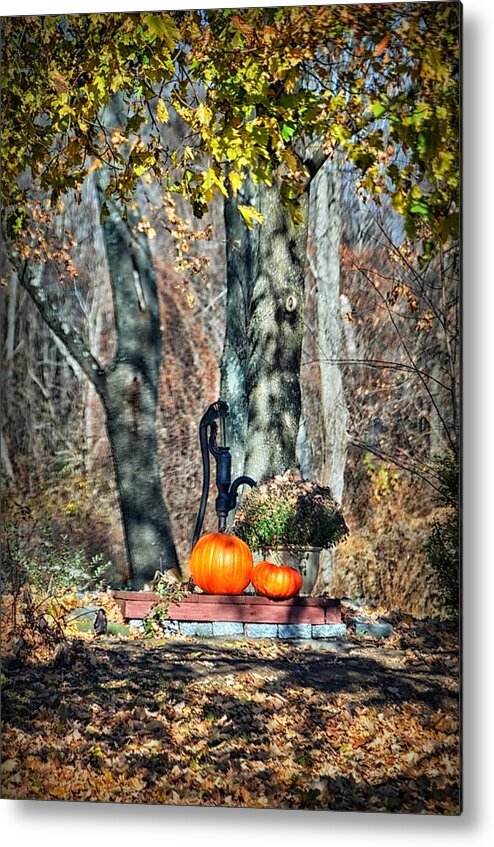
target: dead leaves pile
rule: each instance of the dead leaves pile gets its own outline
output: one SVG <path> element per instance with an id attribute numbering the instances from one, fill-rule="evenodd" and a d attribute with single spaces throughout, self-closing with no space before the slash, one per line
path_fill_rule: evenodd
<path id="1" fill-rule="evenodd" d="M 438 642 L 432 650 L 422 646 L 378 646 L 355 640 L 344 648 L 316 649 L 312 646 L 257 641 L 225 644 L 183 638 L 162 643 L 107 638 L 79 641 L 68 667 L 40 661 L 4 666 L 3 797 L 133 803 L 348 810 L 454 815 L 459 813 L 458 679 L 456 658 Z M 421 664 L 413 661 L 421 649 Z"/>

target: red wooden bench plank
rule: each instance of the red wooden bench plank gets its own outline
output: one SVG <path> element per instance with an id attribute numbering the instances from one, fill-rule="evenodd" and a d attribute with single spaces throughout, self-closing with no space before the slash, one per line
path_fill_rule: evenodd
<path id="1" fill-rule="evenodd" d="M 125 609 L 126 603 L 125 599 L 116 597 L 114 593 L 114 599 L 118 606 L 124 618 L 126 617 L 125 613 Z"/>
<path id="2" fill-rule="evenodd" d="M 337 601 L 337 605 L 326 606 L 324 610 L 325 614 L 324 624 L 342 623 L 341 610 L 339 601 Z"/>
<path id="3" fill-rule="evenodd" d="M 183 601 L 169 605 L 170 619 L 180 621 L 210 622 L 215 621 L 273 623 L 306 623 L 317 624 L 341 622 L 341 613 L 338 601 L 334 601 L 330 604 L 319 605 L 304 603 L 295 604 L 288 601 L 272 601 L 267 598 L 247 597 L 247 603 L 228 602 L 228 597 L 222 596 L 215 602 L 215 595 L 209 595 L 206 602 L 189 602 Z M 123 604 L 122 612 L 125 619 L 142 619 L 150 610 L 153 603 L 149 600 L 142 600 L 139 592 L 130 599 L 119 600 L 119 604 Z M 233 602 L 238 598 L 232 597 Z M 251 602 L 260 600 L 265 602 Z M 302 600 L 307 598 L 297 598 Z"/>
<path id="4" fill-rule="evenodd" d="M 171 620 L 184 621 L 211 622 L 215 621 L 236 622 L 283 623 L 311 623 L 322 624 L 326 622 L 325 609 L 314 607 L 290 607 L 273 605 L 269 607 L 248 604 L 240 605 L 214 604 L 190 605 L 170 606 L 169 615 Z M 142 619 L 151 608 L 151 604 L 137 601 L 126 601 L 124 615 L 125 619 Z"/>
<path id="5" fill-rule="evenodd" d="M 214 603 L 264 605 L 271 605 L 274 601 L 277 605 L 298 606 L 311 606 L 322 607 L 339 605 L 339 601 L 333 598 L 297 596 L 289 599 L 273 601 L 269 598 L 253 594 L 244 593 L 237 595 L 224 595 L 200 593 L 194 593 L 186 596 L 180 603 Z"/>
<path id="6" fill-rule="evenodd" d="M 138 598 L 141 601 L 149 601 L 154 602 L 158 595 L 152 591 L 134 591 L 120 590 L 116 590 L 111 593 L 115 600 L 119 601 L 120 600 L 126 601 L 127 600 L 133 600 Z"/>
<path id="7" fill-rule="evenodd" d="M 152 603 L 148 601 L 134 600 L 124 600 L 123 618 L 127 620 L 138 620 L 144 618 L 146 614 L 151 610 Z"/>
<path id="8" fill-rule="evenodd" d="M 203 593 L 190 593 L 180 602 L 185 604 L 206 603 L 212 603 L 269 605 L 273 603 L 291 606 L 317 606 L 322 607 L 339 606 L 340 601 L 334 598 L 297 596 L 289 599 L 274 601 L 268 598 L 252 594 L 243 593 L 238 595 L 215 595 Z M 152 602 L 158 599 L 158 595 L 153 592 L 114 591 L 113 596 L 117 602 L 125 601 Z"/>

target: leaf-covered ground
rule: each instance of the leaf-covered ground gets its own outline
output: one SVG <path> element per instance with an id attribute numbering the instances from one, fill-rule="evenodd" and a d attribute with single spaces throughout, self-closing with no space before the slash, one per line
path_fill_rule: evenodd
<path id="1" fill-rule="evenodd" d="M 73 638 L 63 660 L 7 658 L 4 662 L 2 797 L 134 803 L 349 810 L 455 815 L 459 813 L 458 644 L 452 629 L 442 622 L 428 625 L 408 621 L 397 626 L 393 639 L 383 642 L 353 637 L 334 645 L 263 641 L 222 642 L 187 638 L 151 640 L 110 636 Z"/>

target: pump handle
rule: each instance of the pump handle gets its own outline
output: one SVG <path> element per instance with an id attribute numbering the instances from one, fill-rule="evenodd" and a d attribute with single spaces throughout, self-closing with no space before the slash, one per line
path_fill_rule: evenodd
<path id="1" fill-rule="evenodd" d="M 200 422 L 199 430 L 203 469 L 203 482 L 200 506 L 192 540 L 192 550 L 199 539 L 204 519 L 209 491 L 210 479 L 210 463 L 209 452 L 213 453 L 216 463 L 216 483 L 218 491 L 215 506 L 218 517 L 219 531 L 223 531 L 226 527 L 228 513 L 235 508 L 238 494 L 238 490 L 241 485 L 246 484 L 252 487 L 256 486 L 256 482 L 248 476 L 240 476 L 231 485 L 231 460 L 230 449 L 224 444 L 218 446 L 216 441 L 218 429 L 216 419 L 221 418 L 223 425 L 229 410 L 227 403 L 220 399 L 208 407 Z M 222 442 L 226 440 L 223 434 Z"/>
<path id="2" fill-rule="evenodd" d="M 200 505 L 192 540 L 192 550 L 199 538 L 203 523 L 206 509 L 209 490 L 210 478 L 210 465 L 207 430 L 211 427 L 211 439 L 215 442 L 217 429 L 216 420 L 227 416 L 229 411 L 227 403 L 220 399 L 209 406 L 200 421 L 199 431 L 203 470 L 203 482 Z"/>

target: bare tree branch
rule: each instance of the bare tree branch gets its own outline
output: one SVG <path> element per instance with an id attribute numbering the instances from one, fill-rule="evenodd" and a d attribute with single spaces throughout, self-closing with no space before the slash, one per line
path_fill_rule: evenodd
<path id="1" fill-rule="evenodd" d="M 449 387 L 431 374 L 419 368 L 415 365 L 409 365 L 389 360 L 346 358 L 323 359 L 327 362 L 336 365 L 352 365 L 368 367 L 383 370 L 387 369 L 412 373 L 419 375 L 433 382 L 440 387 L 449 390 Z M 312 359 L 306 358 L 303 364 L 305 365 L 315 361 L 320 361 L 320 359 Z"/>
<path id="2" fill-rule="evenodd" d="M 392 454 L 387 453 L 381 449 L 355 438 L 350 438 L 350 443 L 363 451 L 371 453 L 381 460 L 389 462 L 413 475 L 418 477 L 428 484 L 431 488 L 440 493 L 441 489 L 429 476 L 415 467 L 402 461 Z"/>
<path id="3" fill-rule="evenodd" d="M 44 320 L 57 338 L 61 341 L 68 352 L 100 394 L 104 392 L 106 381 L 105 371 L 87 347 L 84 341 L 78 332 L 61 318 L 57 307 L 50 303 L 47 293 L 42 284 L 45 271 L 44 265 L 30 263 L 25 261 L 19 275 L 19 280 L 21 284 L 29 294 L 40 312 Z"/>
<path id="4" fill-rule="evenodd" d="M 428 385 L 427 381 L 422 373 L 418 368 L 400 329 L 392 313 L 392 311 L 386 298 L 376 285 L 369 274 L 357 264 L 354 260 L 353 264 L 356 269 L 372 286 L 377 295 L 383 303 L 387 311 L 390 320 L 413 370 L 414 370 L 421 382 L 440 421 L 447 439 L 452 450 L 456 452 L 455 444 L 451 436 L 450 430 L 439 408 L 435 398 Z"/>

